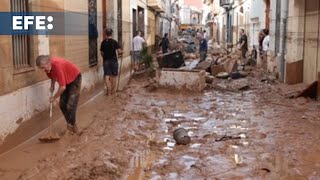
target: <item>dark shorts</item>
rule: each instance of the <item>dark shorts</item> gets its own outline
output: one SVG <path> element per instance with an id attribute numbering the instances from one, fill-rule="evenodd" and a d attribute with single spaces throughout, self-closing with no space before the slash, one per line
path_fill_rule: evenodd
<path id="1" fill-rule="evenodd" d="M 246 54 L 248 50 L 246 49 L 241 49 L 242 54 L 241 52 L 242 56 L 242 58 L 246 58 Z"/>
<path id="2" fill-rule="evenodd" d="M 200 52 L 200 62 L 205 61 L 207 57 L 207 53 L 205 52 Z"/>
<path id="3" fill-rule="evenodd" d="M 133 55 L 134 62 L 141 62 L 142 58 L 141 60 L 141 51 L 135 51 L 134 50 Z"/>
<path id="4" fill-rule="evenodd" d="M 118 62 L 113 60 L 114 61 L 104 61 L 103 70 L 104 68 L 104 76 L 117 76 L 118 74 L 118 66 L 119 68 Z"/>

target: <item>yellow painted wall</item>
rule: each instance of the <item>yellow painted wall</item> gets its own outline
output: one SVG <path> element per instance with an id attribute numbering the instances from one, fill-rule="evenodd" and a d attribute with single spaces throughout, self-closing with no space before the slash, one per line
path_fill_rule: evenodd
<path id="1" fill-rule="evenodd" d="M 148 11 L 148 30 L 146 36 L 148 46 L 154 45 L 155 43 L 156 27 L 156 20 L 155 15 L 153 11 L 148 10 L 147 13 Z"/>
<path id="2" fill-rule="evenodd" d="M 16 74 L 15 73 L 13 65 L 11 44 L 12 38 L 11 36 L 0 36 L 0 55 L 1 59 L 0 64 L 0 95 L 6 94 L 16 90 L 36 83 L 47 79 L 46 75 L 38 70 L 35 66 L 35 59 L 39 54 L 38 49 L 39 43 L 38 36 L 32 36 L 31 43 L 32 41 L 31 63 L 34 69 L 32 71 Z M 84 72 L 92 70 L 97 70 L 98 66 L 91 68 L 89 66 L 89 62 L 88 39 L 88 35 L 74 36 L 61 36 L 49 36 L 49 44 L 50 54 L 53 56 L 65 57 L 80 67 L 81 71 Z M 33 0 L 30 4 L 31 11 L 40 12 L 61 12 L 65 11 L 78 12 L 83 14 L 83 23 L 84 29 L 88 29 L 87 26 L 88 19 L 87 15 L 88 9 L 88 0 L 79 0 L 75 1 L 67 0 Z M 97 0 L 98 22 L 98 33 L 99 31 L 98 50 L 102 39 L 102 21 L 101 17 L 102 5 L 102 0 Z M 10 11 L 10 0 L 2 0 L 0 3 L 0 11 L 4 11 L 6 12 Z M 101 57 L 98 51 L 99 62 L 101 62 Z"/>
<path id="3" fill-rule="evenodd" d="M 120 73 L 121 71 L 120 78 L 119 89 L 123 89 L 128 83 L 130 79 L 132 70 L 132 60 L 130 55 L 132 40 L 132 31 L 131 12 L 132 11 L 129 5 L 130 4 L 130 0 L 122 0 L 122 36 L 123 42 L 119 42 L 124 44 L 123 50 L 124 50 L 123 58 L 120 59 L 120 63 L 119 63 L 121 68 Z"/>

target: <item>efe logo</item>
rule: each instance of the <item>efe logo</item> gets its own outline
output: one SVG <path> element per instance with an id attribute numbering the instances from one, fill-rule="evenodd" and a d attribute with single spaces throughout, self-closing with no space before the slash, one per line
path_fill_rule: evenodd
<path id="1" fill-rule="evenodd" d="M 13 16 L 12 19 L 12 29 L 15 30 L 29 30 L 29 26 L 32 25 L 32 26 L 35 25 L 35 29 L 38 30 L 52 30 L 53 28 L 53 23 L 52 25 L 53 20 L 54 20 L 52 16 L 47 16 L 49 17 L 43 16 Z M 48 24 L 46 26 L 46 22 L 47 20 Z"/>

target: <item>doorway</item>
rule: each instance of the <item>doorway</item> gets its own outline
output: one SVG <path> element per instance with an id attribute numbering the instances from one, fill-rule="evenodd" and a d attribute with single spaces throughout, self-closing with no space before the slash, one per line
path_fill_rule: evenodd
<path id="1" fill-rule="evenodd" d="M 133 19 L 133 32 L 132 30 L 133 33 L 132 34 L 134 38 L 137 32 L 137 10 L 135 9 L 133 9 L 133 15 L 132 13 Z"/>
<path id="2" fill-rule="evenodd" d="M 145 30 L 145 21 L 144 14 L 145 16 L 144 8 L 142 8 L 138 6 L 138 31 L 141 31 L 144 36 Z"/>

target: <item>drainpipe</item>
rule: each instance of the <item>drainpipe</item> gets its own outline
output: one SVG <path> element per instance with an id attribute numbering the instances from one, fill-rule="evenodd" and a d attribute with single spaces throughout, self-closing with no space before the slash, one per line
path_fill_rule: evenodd
<path id="1" fill-rule="evenodd" d="M 288 10 L 289 0 L 283 0 L 281 18 L 281 28 L 282 32 L 281 36 L 282 36 L 281 44 L 279 53 L 281 53 L 277 56 L 279 57 L 278 63 L 279 67 L 280 77 L 279 77 L 281 82 L 284 82 L 285 72 L 285 62 L 286 44 L 287 28 L 288 14 Z"/>

